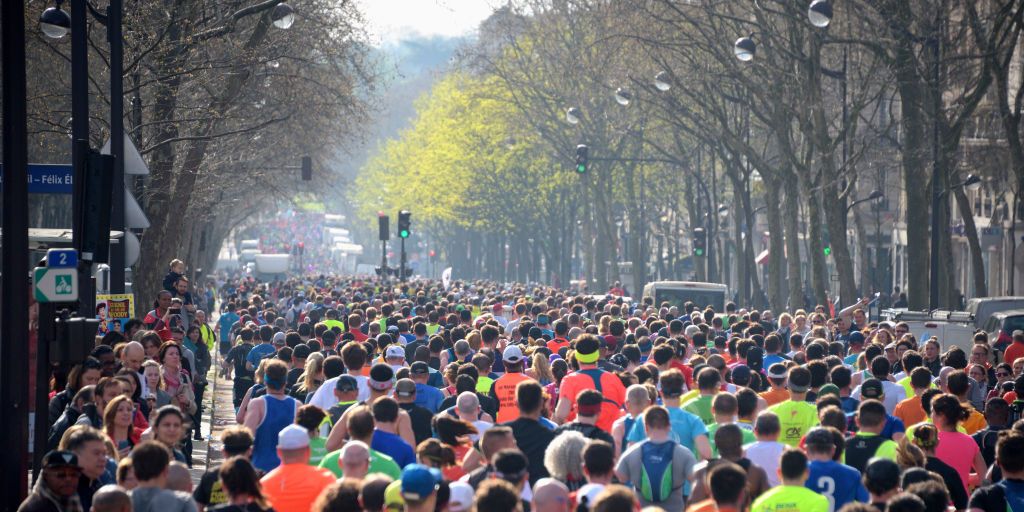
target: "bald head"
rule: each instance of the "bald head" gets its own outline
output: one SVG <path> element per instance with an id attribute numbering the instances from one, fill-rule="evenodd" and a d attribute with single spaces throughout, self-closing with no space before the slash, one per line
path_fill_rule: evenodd
<path id="1" fill-rule="evenodd" d="M 479 400 L 476 394 L 470 391 L 466 391 L 458 395 L 456 403 L 456 407 L 457 411 L 460 416 L 471 416 L 474 420 L 478 418 L 476 416 L 479 412 L 480 405 Z"/>
<path id="2" fill-rule="evenodd" d="M 108 484 L 97 490 L 93 497 L 92 508 L 92 512 L 132 512 L 132 504 L 129 494 L 122 488 L 116 485 Z"/>
<path id="3" fill-rule="evenodd" d="M 543 478 L 538 480 L 533 488 L 533 496 L 532 507 L 535 512 L 567 512 L 569 505 L 569 490 L 565 484 L 556 479 L 550 478 Z"/>
<path id="4" fill-rule="evenodd" d="M 187 466 L 179 461 L 173 461 L 169 464 L 167 476 L 167 489 L 184 492 L 191 494 L 193 489 L 191 477 Z"/>
<path id="5" fill-rule="evenodd" d="M 140 373 L 145 356 L 145 351 L 143 345 L 135 340 L 127 343 L 122 352 L 122 363 L 124 367 Z"/>
<path id="6" fill-rule="evenodd" d="M 341 450 L 339 457 L 339 463 L 346 478 L 361 479 L 365 477 L 369 468 L 369 447 L 364 442 L 352 440 L 346 443 Z"/>

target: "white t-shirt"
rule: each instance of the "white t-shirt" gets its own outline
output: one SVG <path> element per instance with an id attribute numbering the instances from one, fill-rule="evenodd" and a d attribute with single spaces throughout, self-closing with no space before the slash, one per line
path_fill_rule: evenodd
<path id="1" fill-rule="evenodd" d="M 781 442 L 765 441 L 758 441 L 744 446 L 746 457 L 755 464 L 765 469 L 768 476 L 769 487 L 775 487 L 781 484 L 777 472 L 780 462 L 781 455 L 787 446 Z"/>
<path id="2" fill-rule="evenodd" d="M 308 404 L 314 405 L 326 411 L 331 407 L 338 403 L 334 393 L 338 379 L 337 377 L 326 380 L 317 390 Z M 370 392 L 369 388 L 367 384 L 368 377 L 360 375 L 353 376 L 357 382 L 359 390 L 357 398 L 358 401 L 364 401 L 368 399 Z"/>
<path id="3" fill-rule="evenodd" d="M 892 415 L 897 404 L 906 398 L 906 391 L 904 387 L 891 381 L 885 380 L 880 382 L 882 382 L 884 395 L 883 400 L 887 413 Z M 857 400 L 861 400 L 861 386 L 857 386 L 851 394 L 851 397 Z"/>

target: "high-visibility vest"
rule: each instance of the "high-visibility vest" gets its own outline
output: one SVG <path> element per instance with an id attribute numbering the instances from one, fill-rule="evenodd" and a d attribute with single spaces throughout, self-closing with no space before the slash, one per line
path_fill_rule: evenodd
<path id="1" fill-rule="evenodd" d="M 519 411 L 516 400 L 516 388 L 519 383 L 526 380 L 535 380 L 522 373 L 507 373 L 494 381 L 494 393 L 499 403 L 499 407 L 496 420 L 496 423 L 502 423 L 515 420 L 519 415 Z"/>

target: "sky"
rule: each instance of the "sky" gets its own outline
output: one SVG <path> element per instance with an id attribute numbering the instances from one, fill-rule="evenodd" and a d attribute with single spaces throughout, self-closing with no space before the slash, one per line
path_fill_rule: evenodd
<path id="1" fill-rule="evenodd" d="M 501 0 L 358 0 L 361 9 L 368 21 L 372 40 L 385 43 L 398 41 L 411 36 L 461 36 L 475 31 L 479 23 L 491 14 L 496 6 L 501 5 Z"/>

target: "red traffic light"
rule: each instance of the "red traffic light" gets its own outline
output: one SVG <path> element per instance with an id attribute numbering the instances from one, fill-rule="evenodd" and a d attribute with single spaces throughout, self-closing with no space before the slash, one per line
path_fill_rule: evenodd
<path id="1" fill-rule="evenodd" d="M 299 242 L 298 245 L 299 248 L 304 248 L 304 242 Z"/>
<path id="2" fill-rule="evenodd" d="M 434 250 L 430 250 L 429 252 L 429 256 L 431 257 L 435 257 L 436 255 L 436 251 Z"/>

